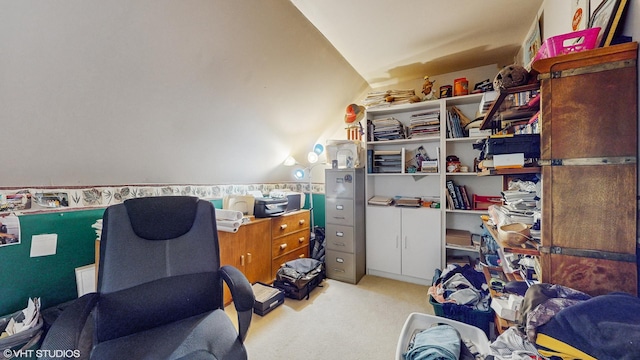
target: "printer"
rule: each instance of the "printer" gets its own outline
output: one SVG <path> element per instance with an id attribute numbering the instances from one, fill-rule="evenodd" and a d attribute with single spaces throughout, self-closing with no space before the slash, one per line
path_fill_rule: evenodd
<path id="1" fill-rule="evenodd" d="M 299 192 L 295 192 L 290 190 L 272 190 L 269 194 L 269 198 L 286 198 L 288 202 L 286 212 L 290 212 L 299 210 L 304 208 L 305 197 L 303 193 Z"/>
<path id="2" fill-rule="evenodd" d="M 287 209 L 288 203 L 288 199 L 285 197 L 281 198 L 261 197 L 256 197 L 254 204 L 254 216 L 257 218 L 262 218 L 273 217 L 281 215 L 285 213 Z"/>

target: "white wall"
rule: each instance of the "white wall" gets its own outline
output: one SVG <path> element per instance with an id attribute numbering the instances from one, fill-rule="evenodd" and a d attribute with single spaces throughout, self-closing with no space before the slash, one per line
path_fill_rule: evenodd
<path id="1" fill-rule="evenodd" d="M 317 141 L 323 141 L 341 127 L 345 106 L 368 85 L 288 0 L 245 0 L 223 1 L 193 0 L 110 0 L 20 1 L 0 0 L 0 131 L 3 141 L 0 186 L 132 184 L 143 183 L 247 183 L 291 180 L 290 169 L 280 165 L 290 152 L 301 160 Z"/>

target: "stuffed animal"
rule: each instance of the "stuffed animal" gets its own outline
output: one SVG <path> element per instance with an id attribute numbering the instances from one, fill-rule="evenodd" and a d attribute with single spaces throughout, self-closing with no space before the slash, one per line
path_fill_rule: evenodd
<path id="1" fill-rule="evenodd" d="M 528 80 L 529 75 L 527 70 L 522 66 L 513 64 L 505 67 L 499 71 L 494 80 L 493 84 L 495 90 L 505 89 L 526 84 Z"/>

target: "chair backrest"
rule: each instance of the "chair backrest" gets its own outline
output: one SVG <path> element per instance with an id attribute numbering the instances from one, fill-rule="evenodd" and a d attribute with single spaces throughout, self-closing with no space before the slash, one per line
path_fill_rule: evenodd
<path id="1" fill-rule="evenodd" d="M 131 199 L 119 204 L 108 207 L 103 215 L 103 228 L 100 243 L 100 265 L 98 275 L 98 291 L 100 295 L 96 311 L 96 335 L 99 342 L 145 330 L 222 307 L 222 281 L 218 272 L 220 265 L 218 239 L 214 208 L 211 202 L 184 196 L 163 196 Z"/>

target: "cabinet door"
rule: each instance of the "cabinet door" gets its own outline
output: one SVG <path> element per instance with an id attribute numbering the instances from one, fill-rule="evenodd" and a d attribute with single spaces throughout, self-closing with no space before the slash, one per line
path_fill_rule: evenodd
<path id="1" fill-rule="evenodd" d="M 271 230 L 271 221 L 266 220 L 254 223 L 246 226 L 246 230 L 243 235 L 245 243 L 245 268 L 241 270 L 245 273 L 248 280 L 252 283 L 257 282 L 270 283 L 271 279 L 271 240 L 270 236 Z"/>
<path id="2" fill-rule="evenodd" d="M 425 209 L 402 209 L 402 274 L 405 275 L 423 279 L 429 279 L 433 277 L 436 268 L 440 267 L 441 261 L 441 246 L 440 237 L 441 233 L 440 216 L 440 212 L 435 210 Z"/>
<path id="3" fill-rule="evenodd" d="M 366 231 L 367 235 L 366 256 L 367 267 L 371 269 L 397 274 L 401 274 L 400 231 L 400 209 L 392 207 L 379 207 L 369 206 L 367 209 L 367 216 Z"/>

